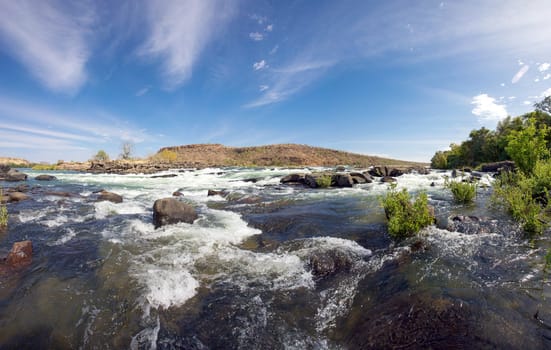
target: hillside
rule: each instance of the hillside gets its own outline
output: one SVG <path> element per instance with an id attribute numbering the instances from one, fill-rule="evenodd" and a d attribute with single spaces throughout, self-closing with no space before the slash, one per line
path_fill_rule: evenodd
<path id="1" fill-rule="evenodd" d="M 161 148 L 157 154 L 151 158 L 160 161 L 164 160 L 179 164 L 186 164 L 190 166 L 232 166 L 236 165 L 251 166 L 325 166 L 348 165 L 363 167 L 374 165 L 412 166 L 425 164 L 384 158 L 304 145 L 292 144 L 283 144 L 249 147 L 229 147 L 218 144 L 194 144 Z"/>
<path id="2" fill-rule="evenodd" d="M 0 157 L 0 164 L 9 165 L 19 167 L 26 167 L 30 166 L 30 162 L 26 160 L 21 158 L 5 157 Z"/>

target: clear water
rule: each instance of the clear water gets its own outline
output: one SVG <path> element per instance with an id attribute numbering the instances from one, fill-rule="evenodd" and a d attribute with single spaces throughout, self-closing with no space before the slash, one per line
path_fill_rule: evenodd
<path id="1" fill-rule="evenodd" d="M 491 188 L 479 188 L 476 204 L 466 207 L 453 204 L 449 193 L 442 188 L 445 173 L 401 176 L 397 185 L 413 192 L 427 191 L 439 219 L 438 225 L 425 229 L 419 237 L 396 243 L 389 239 L 377 197 L 386 191 L 386 184 L 359 185 L 353 188 L 316 190 L 278 184 L 284 174 L 315 169 L 226 168 L 164 172 L 178 176 L 170 178 L 153 178 L 149 175 L 102 175 L 49 172 L 59 179 L 52 182 L 30 182 L 32 200 L 9 205 L 9 230 L 1 236 L 0 253 L 6 254 L 15 240 L 33 240 L 33 265 L 0 278 L 0 348 L 89 349 L 340 349 L 400 347 L 421 348 L 547 348 L 551 346 L 550 285 L 542 267 L 549 242 L 546 236 L 533 240 L 525 239 L 516 225 L 499 211 L 487 206 Z M 198 209 L 199 219 L 193 224 L 176 224 L 155 230 L 152 221 L 152 203 L 157 199 L 171 196 L 176 189 L 184 194 L 183 199 Z M 445 230 L 447 217 L 458 214 L 484 216 L 495 220 L 492 230 L 474 235 Z M 344 260 L 337 272 L 320 277 L 314 273 L 312 260 L 329 256 Z M 103 189 L 123 195 L 124 203 L 94 202 L 92 192 Z M 209 189 L 230 191 L 229 197 L 206 196 Z M 59 191 L 70 192 L 70 198 L 45 193 Z M 492 180 L 487 176 L 483 181 L 490 186 Z M 243 180 L 258 179 L 256 183 Z"/>

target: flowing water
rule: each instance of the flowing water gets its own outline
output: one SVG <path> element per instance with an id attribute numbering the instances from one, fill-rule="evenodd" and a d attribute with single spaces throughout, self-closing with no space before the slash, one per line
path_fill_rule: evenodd
<path id="1" fill-rule="evenodd" d="M 551 286 L 544 271 L 544 259 L 549 243 L 547 236 L 529 240 L 502 212 L 487 205 L 492 186 L 479 187 L 475 205 L 457 206 L 443 186 L 445 173 L 399 176 L 398 185 L 414 193 L 425 189 L 438 217 L 438 224 L 422 231 L 419 237 L 396 243 L 389 238 L 378 199 L 388 186 L 376 183 L 341 189 L 313 189 L 279 184 L 280 178 L 289 173 L 316 169 L 265 169 L 225 168 L 215 169 L 167 171 L 171 178 L 153 178 L 149 175 L 99 175 L 50 171 L 58 179 L 52 182 L 29 180 L 31 200 L 9 204 L 9 230 L 1 235 L 0 252 L 4 256 L 15 241 L 32 239 L 34 251 L 32 265 L 0 277 L 0 349 L 289 349 L 432 348 L 551 348 Z M 152 223 L 152 203 L 157 199 L 171 196 L 176 189 L 183 193 L 182 200 L 196 207 L 200 217 L 192 224 L 182 223 L 155 229 Z M 460 232 L 446 230 L 448 218 L 455 215 L 474 215 L 485 218 L 483 226 Z M 123 195 L 124 203 L 96 202 L 93 193 L 103 189 Z M 208 189 L 229 191 L 228 197 L 207 196 Z M 48 193 L 61 191 L 75 194 L 68 197 Z M 481 182 L 490 186 L 491 178 L 486 175 Z M 30 177 L 39 174 L 28 170 Z"/>

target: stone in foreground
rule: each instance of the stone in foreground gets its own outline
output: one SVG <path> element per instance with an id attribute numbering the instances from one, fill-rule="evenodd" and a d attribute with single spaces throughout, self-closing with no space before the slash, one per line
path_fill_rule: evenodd
<path id="1" fill-rule="evenodd" d="M 18 267 L 23 266 L 29 264 L 32 260 L 32 243 L 29 239 L 25 241 L 15 242 L 12 247 L 6 258 L 6 265 L 13 267 Z"/>
<path id="2" fill-rule="evenodd" d="M 52 181 L 58 179 L 55 176 L 51 175 L 42 174 L 35 177 L 35 180 L 40 181 Z"/>
<path id="3" fill-rule="evenodd" d="M 197 213 L 193 207 L 174 198 L 163 198 L 155 201 L 153 208 L 153 222 L 156 229 L 162 226 L 182 222 L 192 224 L 198 217 Z"/>

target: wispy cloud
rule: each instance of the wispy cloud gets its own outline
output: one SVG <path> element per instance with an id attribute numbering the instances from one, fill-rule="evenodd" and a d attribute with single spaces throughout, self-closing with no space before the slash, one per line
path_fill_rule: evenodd
<path id="1" fill-rule="evenodd" d="M 493 123 L 500 120 L 506 118 L 508 114 L 505 105 L 498 104 L 494 98 L 486 94 L 481 94 L 473 97 L 471 104 L 475 106 L 471 113 L 478 117 L 480 122 L 483 123 L 488 122 Z"/>
<path id="2" fill-rule="evenodd" d="M 256 32 L 252 32 L 250 33 L 249 34 L 249 38 L 254 41 L 262 41 L 264 39 L 264 35 L 262 33 Z"/>
<path id="3" fill-rule="evenodd" d="M 278 50 L 279 49 L 279 45 L 276 44 L 270 51 L 269 54 L 271 55 L 275 54 Z"/>
<path id="4" fill-rule="evenodd" d="M 147 19 L 150 30 L 145 44 L 140 48 L 139 53 L 146 56 L 159 57 L 162 61 L 162 70 L 168 88 L 174 88 L 182 84 L 191 77 L 193 67 L 197 62 L 201 54 L 209 42 L 214 38 L 216 34 L 224 28 L 234 13 L 235 1 L 229 1 L 215 0 L 211 1 L 195 0 L 179 1 L 173 0 L 147 2 Z"/>
<path id="5" fill-rule="evenodd" d="M 139 90 L 135 93 L 135 96 L 140 97 L 148 93 L 150 89 L 150 86 L 146 86 Z"/>
<path id="6" fill-rule="evenodd" d="M 300 91 L 324 74 L 334 63 L 330 61 L 317 61 L 306 59 L 292 63 L 286 66 L 272 69 L 271 82 L 270 89 L 262 90 L 263 94 L 255 100 L 245 105 L 246 108 L 253 108 L 267 105 L 283 101 Z"/>
<path id="7" fill-rule="evenodd" d="M 294 30 L 285 45 L 290 50 L 299 46 L 301 50 L 278 52 L 278 64 L 271 62 L 272 77 L 270 95 L 262 96 L 247 106 L 257 106 L 284 100 L 323 77 L 327 69 L 302 70 L 279 72 L 275 68 L 295 65 L 297 61 L 304 63 L 329 61 L 334 66 L 388 56 L 388 61 L 393 64 L 407 64 L 413 62 L 436 60 L 448 57 L 464 56 L 474 60 L 499 55 L 531 57 L 547 54 L 551 49 L 551 28 L 548 24 L 549 14 L 546 0 L 538 0 L 528 3 L 506 0 L 497 7 L 489 3 L 459 2 L 446 2 L 444 7 L 427 1 L 414 7 L 404 6 L 398 1 L 360 3 L 350 0 L 322 4 L 303 15 L 298 14 L 278 29 L 284 35 L 286 30 Z M 522 61 L 521 72 L 515 81 L 520 80 L 528 68 Z M 292 80 L 301 82 L 298 89 L 288 82 Z M 287 89 L 275 89 L 286 84 Z M 316 70 L 320 74 L 312 74 Z M 304 83 L 302 77 L 309 82 Z M 356 7 L 356 11 L 349 10 Z"/>
<path id="8" fill-rule="evenodd" d="M 269 89 L 269 86 L 267 85 L 260 85 L 259 87 L 259 91 L 262 92 L 263 92 Z"/>
<path id="9" fill-rule="evenodd" d="M 513 77 L 511 81 L 512 84 L 515 84 L 523 78 L 523 77 L 528 71 L 530 67 L 529 65 L 523 65 L 519 70 Z"/>
<path id="10" fill-rule="evenodd" d="M 268 67 L 268 66 L 265 60 L 260 60 L 262 61 L 256 62 L 253 65 L 253 69 L 256 71 L 264 69 Z"/>
<path id="11" fill-rule="evenodd" d="M 87 78 L 85 66 L 90 56 L 90 50 L 88 40 L 95 15 L 93 9 L 83 2 L 62 4 L 58 1 L 48 0 L 37 1 L 23 0 L 16 1 L 0 1 L 0 8 L 1 17 L 0 24 L 0 39 L 5 50 L 27 68 L 33 76 L 49 89 L 59 92 L 74 93 L 84 84 Z"/>
<path id="12" fill-rule="evenodd" d="M 130 125 L 122 119 L 101 111 L 75 112 L 57 109 L 44 104 L 26 100 L 25 101 L 3 97 L 0 97 L 0 118 L 3 122 L 0 126 L 0 140 L 6 142 L 14 147 L 24 141 L 26 145 L 21 148 L 40 150 L 52 149 L 69 150 L 83 150 L 112 145 L 116 148 L 123 141 L 129 141 L 139 143 L 152 139 L 145 130 L 136 128 Z M 80 156 L 89 157 L 88 153 Z"/>
<path id="13" fill-rule="evenodd" d="M 266 32 L 272 32 L 273 30 L 273 24 L 269 24 L 271 25 L 267 25 L 265 29 Z"/>

